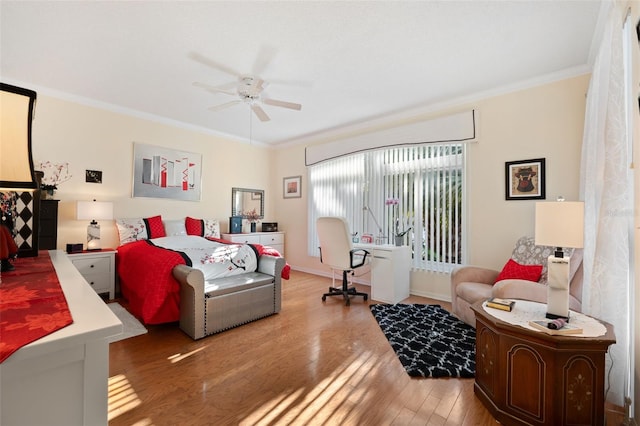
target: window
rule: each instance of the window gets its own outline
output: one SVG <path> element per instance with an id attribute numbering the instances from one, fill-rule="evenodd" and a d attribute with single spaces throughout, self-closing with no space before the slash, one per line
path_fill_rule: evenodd
<path id="1" fill-rule="evenodd" d="M 464 172 L 465 144 L 426 144 L 414 146 L 363 152 L 330 160 L 309 167 L 309 255 L 319 256 L 315 221 L 322 216 L 344 216 L 350 224 L 351 230 L 359 240 L 363 234 L 370 234 L 376 243 L 394 243 L 396 235 L 402 235 L 402 242 L 412 247 L 414 269 L 444 272 L 449 272 L 453 266 L 462 263 L 464 256 Z"/>

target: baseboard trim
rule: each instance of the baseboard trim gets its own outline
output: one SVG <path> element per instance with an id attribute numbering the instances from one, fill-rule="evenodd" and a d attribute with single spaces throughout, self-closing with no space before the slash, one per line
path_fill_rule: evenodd
<path id="1" fill-rule="evenodd" d="M 409 293 L 412 295 L 438 300 L 445 302 L 451 302 L 451 297 L 445 297 L 441 294 L 429 292 L 420 291 L 416 291 L 412 289 Z M 323 270 L 319 270 L 308 268 L 304 268 L 296 267 L 292 266 L 291 269 L 297 271 L 308 273 L 329 278 L 332 278 L 331 273 Z M 364 285 L 370 286 L 370 282 L 359 278 L 358 276 L 353 277 L 353 282 Z"/>

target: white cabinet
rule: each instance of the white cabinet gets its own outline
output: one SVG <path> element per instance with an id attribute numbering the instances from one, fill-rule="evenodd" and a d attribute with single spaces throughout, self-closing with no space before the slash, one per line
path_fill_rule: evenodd
<path id="1" fill-rule="evenodd" d="M 110 300 L 115 298 L 115 250 L 107 249 L 93 252 L 89 251 L 79 253 L 67 254 L 73 264 L 94 290 L 97 294 L 108 293 Z"/>
<path id="2" fill-rule="evenodd" d="M 354 244 L 354 247 L 366 249 L 370 253 L 371 277 L 371 298 L 374 300 L 387 303 L 398 303 L 406 298 L 410 296 L 410 279 L 411 257 L 410 247 L 406 246 L 402 246 L 363 244 Z"/>
<path id="3" fill-rule="evenodd" d="M 49 251 L 50 256 L 73 318 L 72 324 L 20 348 L 0 365 L 0 425 L 108 425 L 108 414 L 109 343 L 107 339 L 122 332 L 122 323 L 88 285 L 85 280 L 73 266 L 63 251 Z"/>
<path id="4" fill-rule="evenodd" d="M 230 234 L 226 233 L 221 236 L 223 239 L 238 243 L 242 243 L 259 244 L 271 247 L 275 249 L 284 257 L 284 232 L 257 232 L 255 233 L 246 233 Z"/>

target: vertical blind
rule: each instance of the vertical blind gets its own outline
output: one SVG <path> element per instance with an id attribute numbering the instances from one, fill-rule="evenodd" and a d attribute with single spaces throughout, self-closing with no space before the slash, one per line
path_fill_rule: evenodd
<path id="1" fill-rule="evenodd" d="M 346 218 L 356 239 L 361 240 L 363 235 L 370 235 L 376 244 L 394 244 L 397 236 L 412 249 L 414 269 L 449 273 L 453 266 L 462 263 L 464 251 L 465 159 L 465 143 L 430 144 L 363 152 L 326 161 L 309 167 L 309 255 L 319 256 L 316 224 L 317 218 L 323 216 L 342 216 Z"/>

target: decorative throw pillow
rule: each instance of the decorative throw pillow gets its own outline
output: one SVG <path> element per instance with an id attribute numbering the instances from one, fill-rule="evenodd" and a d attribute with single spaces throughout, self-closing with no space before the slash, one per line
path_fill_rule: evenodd
<path id="1" fill-rule="evenodd" d="M 203 231 L 204 225 L 202 220 L 189 217 L 186 217 L 185 222 L 185 226 L 187 235 L 203 236 Z"/>
<path id="2" fill-rule="evenodd" d="M 165 229 L 163 224 L 161 215 L 156 216 L 143 219 L 145 224 L 147 228 L 148 238 L 151 239 L 165 237 L 166 235 Z"/>
<path id="3" fill-rule="evenodd" d="M 498 276 L 495 282 L 497 282 L 506 279 L 519 279 L 538 282 L 541 276 L 543 265 L 525 265 L 517 263 L 514 259 L 509 259 Z"/>
<path id="4" fill-rule="evenodd" d="M 121 245 L 135 241 L 148 239 L 147 229 L 144 220 L 141 218 L 126 218 L 124 219 L 117 219 L 116 222 L 119 234 L 120 242 Z"/>
<path id="5" fill-rule="evenodd" d="M 205 237 L 220 238 L 220 230 L 219 223 L 217 219 L 204 219 L 203 236 Z"/>
<path id="6" fill-rule="evenodd" d="M 186 230 L 188 235 L 194 235 L 198 236 L 207 237 L 220 238 L 220 230 L 219 223 L 217 219 L 198 219 L 187 217 L 185 220 L 185 224 Z"/>

